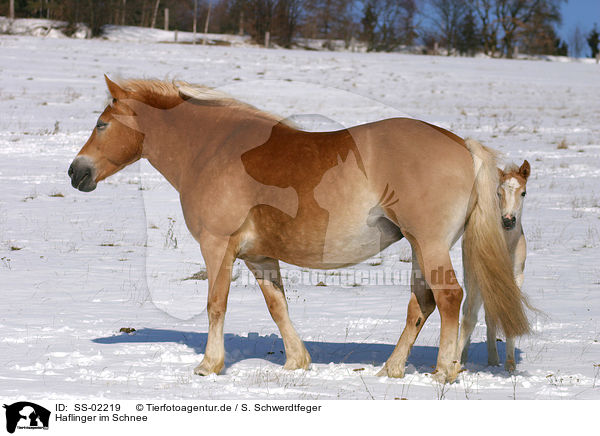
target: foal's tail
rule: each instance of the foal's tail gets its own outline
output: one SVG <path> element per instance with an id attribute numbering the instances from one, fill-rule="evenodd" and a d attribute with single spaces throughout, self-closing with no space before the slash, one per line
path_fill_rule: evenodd
<path id="1" fill-rule="evenodd" d="M 472 298 L 477 291 L 481 293 L 487 318 L 492 321 L 503 330 L 507 337 L 519 336 L 528 333 L 530 329 L 524 307 L 529 305 L 515 282 L 512 264 L 501 225 L 499 204 L 497 199 L 498 177 L 496 152 L 471 139 L 466 139 L 466 145 L 473 157 L 475 174 L 474 192 L 475 204 L 472 212 L 466 223 L 463 239 L 463 260 L 468 299 Z"/>

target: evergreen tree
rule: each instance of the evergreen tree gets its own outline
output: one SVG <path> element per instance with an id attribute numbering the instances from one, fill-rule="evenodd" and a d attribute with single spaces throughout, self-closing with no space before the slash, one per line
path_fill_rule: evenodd
<path id="1" fill-rule="evenodd" d="M 555 41 L 554 46 L 554 54 L 558 56 L 568 56 L 568 47 L 567 43 L 559 38 L 558 37 Z"/>
<path id="2" fill-rule="evenodd" d="M 376 37 L 377 17 L 373 0 L 369 0 L 365 5 L 364 10 L 363 17 L 361 21 L 362 26 L 362 30 L 361 39 L 367 43 L 367 51 L 372 51 L 376 49 L 377 42 Z"/>
<path id="3" fill-rule="evenodd" d="M 597 56 L 599 49 L 600 35 L 595 25 L 594 27 L 590 32 L 587 37 L 587 41 L 589 46 L 591 50 L 591 57 L 594 58 Z"/>
<path id="4" fill-rule="evenodd" d="M 472 10 L 470 8 L 460 24 L 458 39 L 458 50 L 463 55 L 473 56 L 481 47 L 481 38 L 477 26 L 475 17 Z"/>

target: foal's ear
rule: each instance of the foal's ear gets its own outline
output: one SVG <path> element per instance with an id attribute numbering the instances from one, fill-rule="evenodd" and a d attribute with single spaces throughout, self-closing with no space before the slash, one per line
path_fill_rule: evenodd
<path id="1" fill-rule="evenodd" d="M 117 84 L 109 79 L 107 75 L 105 73 L 104 77 L 109 91 L 111 95 L 114 99 L 122 99 L 126 98 L 127 94 L 128 93 L 124 90 Z"/>
<path id="2" fill-rule="evenodd" d="M 525 159 L 519 170 L 519 174 L 526 180 L 527 180 L 530 174 L 530 165 L 528 161 L 526 160 Z"/>
<path id="3" fill-rule="evenodd" d="M 504 175 L 504 173 L 502 169 L 501 168 L 497 168 L 499 180 L 500 178 L 501 180 Z"/>

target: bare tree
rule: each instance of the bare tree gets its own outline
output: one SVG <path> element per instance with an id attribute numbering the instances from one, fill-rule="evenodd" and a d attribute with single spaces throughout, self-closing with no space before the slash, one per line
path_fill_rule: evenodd
<path id="1" fill-rule="evenodd" d="M 495 0 L 470 0 L 469 3 L 479 20 L 479 27 L 484 53 L 490 56 L 494 56 L 497 50 L 497 41 L 498 37 L 499 23 L 494 14 Z"/>
<path id="2" fill-rule="evenodd" d="M 560 48 L 560 40 L 553 25 L 559 20 L 558 10 L 552 10 L 547 3 L 537 8 L 528 22 L 524 23 L 520 31 L 519 40 L 524 52 L 531 54 L 559 54 Z"/>
<path id="3" fill-rule="evenodd" d="M 392 51 L 400 45 L 412 45 L 413 41 L 416 36 L 415 25 L 415 18 L 417 11 L 417 6 L 415 0 L 366 0 L 363 4 L 363 16 L 361 20 L 362 28 L 361 38 L 368 44 L 368 50 L 385 51 Z"/>
<path id="4" fill-rule="evenodd" d="M 124 26 L 126 22 L 126 0 L 122 0 L 121 20 L 121 25 Z"/>
<path id="5" fill-rule="evenodd" d="M 585 40 L 583 32 L 581 30 L 579 25 L 576 25 L 570 32 L 569 40 L 570 56 L 577 58 L 581 57 L 585 46 Z"/>
<path id="6" fill-rule="evenodd" d="M 305 36 L 316 38 L 323 38 L 328 40 L 328 44 L 333 39 L 350 39 L 349 30 L 353 29 L 353 21 L 351 13 L 352 2 L 341 0 L 305 0 L 306 19 L 307 23 L 304 27 Z"/>
<path id="7" fill-rule="evenodd" d="M 303 11 L 304 4 L 304 0 L 279 0 L 275 8 L 274 27 L 275 32 L 278 43 L 285 47 L 290 47 L 294 36 L 298 29 Z"/>
<path id="8" fill-rule="evenodd" d="M 246 0 L 244 9 L 245 15 L 249 25 L 249 30 L 254 39 L 261 44 L 265 44 L 265 37 L 267 32 L 271 32 L 271 29 L 277 0 Z"/>
<path id="9" fill-rule="evenodd" d="M 532 20 L 537 15 L 538 18 L 543 17 L 544 21 L 552 23 L 560 21 L 560 4 L 565 0 L 496 0 L 496 16 L 503 30 L 502 45 L 503 51 L 506 57 L 511 58 L 515 49 L 515 45 L 518 41 L 521 32 Z"/>
<path id="10" fill-rule="evenodd" d="M 468 8 L 467 0 L 429 0 L 430 8 L 433 14 L 432 19 L 439 30 L 440 35 L 448 50 L 448 55 L 451 55 L 453 49 L 457 47 L 459 36 L 459 30 L 460 24 Z"/>
<path id="11" fill-rule="evenodd" d="M 158 12 L 159 4 L 160 4 L 160 0 L 156 0 L 153 12 L 151 24 L 150 28 L 154 28 L 156 24 L 156 20 Z"/>

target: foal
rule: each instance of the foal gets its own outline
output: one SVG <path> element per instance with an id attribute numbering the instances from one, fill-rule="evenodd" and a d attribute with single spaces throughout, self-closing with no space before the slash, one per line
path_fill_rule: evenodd
<path id="1" fill-rule="evenodd" d="M 508 165 L 504 170 L 498 169 L 499 175 L 498 195 L 500 204 L 502 224 L 504 230 L 504 235 L 511 258 L 516 283 L 521 288 L 524 278 L 524 270 L 526 255 L 526 242 L 521 223 L 522 208 L 526 194 L 526 183 L 530 173 L 530 165 L 526 159 L 520 167 L 514 164 Z M 463 307 L 463 315 L 459 347 L 462 349 L 461 361 L 462 365 L 467 362 L 470 337 L 477 321 L 477 315 L 482 304 L 482 300 L 476 287 L 467 282 L 467 277 L 465 277 L 465 288 L 468 294 Z M 496 344 L 496 325 L 486 314 L 488 361 L 488 365 L 495 366 L 499 364 L 499 359 Z M 510 372 L 514 371 L 516 366 L 515 357 L 515 336 L 506 336 L 506 354 L 505 369 Z"/>

